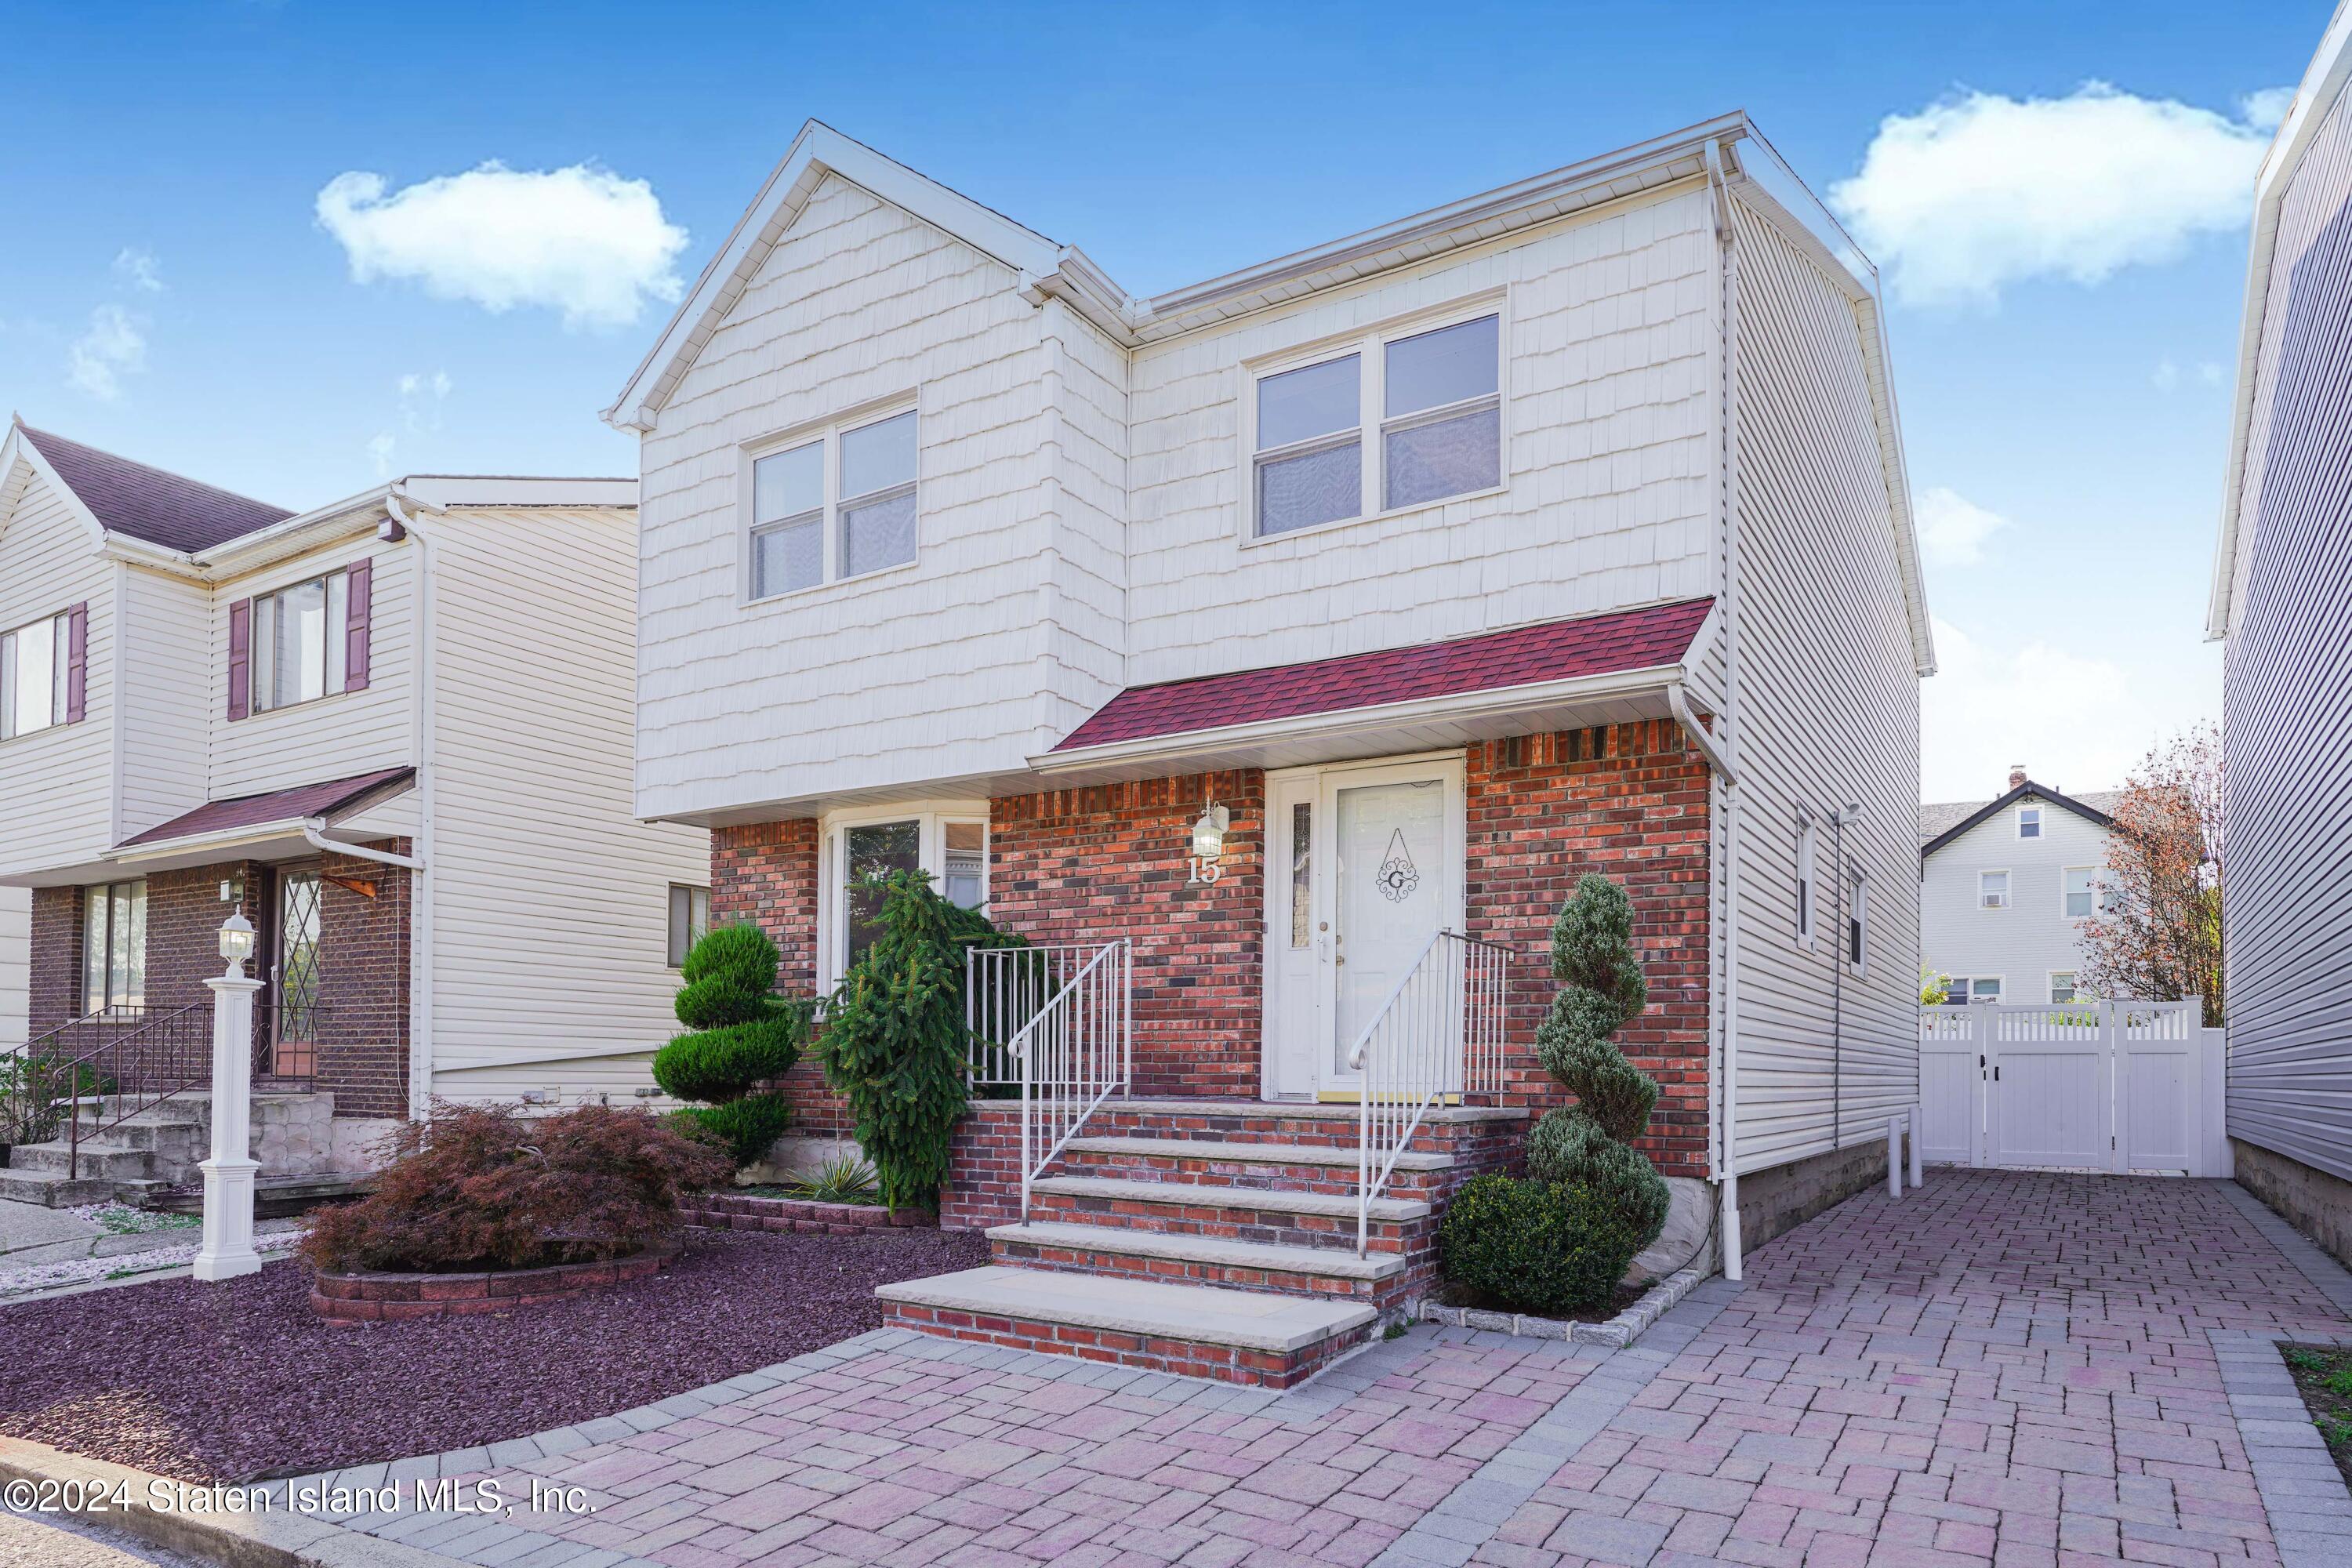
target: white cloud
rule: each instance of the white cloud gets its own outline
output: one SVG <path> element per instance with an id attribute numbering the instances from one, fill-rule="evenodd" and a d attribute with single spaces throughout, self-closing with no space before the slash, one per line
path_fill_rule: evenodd
<path id="1" fill-rule="evenodd" d="M 2141 98 L 2093 80 L 2064 98 L 2020 100 L 1978 91 L 1963 92 L 1909 115 L 1884 119 L 1856 175 L 1831 185 L 1828 196 L 1864 248 L 1886 268 L 1892 293 L 1905 303 L 1992 303 L 2003 287 L 2030 278 L 2054 277 L 2095 285 L 2124 267 L 2172 260 L 2200 233 L 2242 230 L 2251 219 L 2253 175 L 2270 140 L 2268 125 L 2170 100 Z M 2247 115 L 2270 111 L 2276 101 L 2269 89 L 2243 100 Z"/>
<path id="2" fill-rule="evenodd" d="M 1924 554 L 1930 564 L 1952 566 L 1974 565 L 1982 562 L 1984 542 L 1993 534 L 2011 526 L 2009 520 L 1978 506 L 1947 488 L 1937 487 L 1921 493 L 1915 501 L 1914 517 Z"/>
<path id="3" fill-rule="evenodd" d="M 1923 799 L 1935 800 L 1990 799 L 2004 789 L 2007 765 L 2022 761 L 2037 781 L 2063 791 L 2115 788 L 2164 726 L 2164 717 L 2144 712 L 2120 664 L 2104 658 L 2087 657 L 2037 638 L 2010 652 L 1990 647 L 1940 617 L 1933 623 L 1939 673 L 1921 684 Z"/>
<path id="4" fill-rule="evenodd" d="M 2179 372 L 2178 364 L 2168 357 L 2160 359 L 2151 377 L 2152 383 L 2158 391 L 2169 393 L 2178 386 L 2179 380 Z"/>
<path id="5" fill-rule="evenodd" d="M 158 293 L 163 291 L 164 286 L 161 279 L 157 258 L 152 252 L 141 247 L 125 247 L 120 251 L 111 265 L 116 277 L 141 292 Z"/>
<path id="6" fill-rule="evenodd" d="M 120 395 L 121 376 L 144 371 L 146 342 L 143 321 L 115 304 L 108 303 L 92 310 L 89 329 L 72 342 L 68 351 L 68 379 L 73 385 L 101 401 L 113 401 Z"/>
<path id="7" fill-rule="evenodd" d="M 2241 118 L 2251 126 L 2266 132 L 2274 132 L 2284 121 L 2296 98 L 2297 89 L 2293 86 L 2280 86 L 2260 89 L 2242 96 L 2238 101 Z"/>
<path id="8" fill-rule="evenodd" d="M 376 479 L 383 480 L 390 478 L 392 460 L 397 444 L 395 437 L 391 432 L 380 432 L 368 441 L 366 447 Z"/>
<path id="9" fill-rule="evenodd" d="M 446 372 L 437 370 L 429 376 L 416 373 L 405 374 L 398 378 L 397 386 L 402 418 L 404 427 L 411 432 L 440 429 L 442 407 L 453 388 L 453 383 Z"/>
<path id="10" fill-rule="evenodd" d="M 349 171 L 328 183 L 316 197 L 317 220 L 345 249 L 354 281 L 414 279 L 436 297 L 469 300 L 495 313 L 530 305 L 560 310 L 567 327 L 610 328 L 635 321 L 647 297 L 674 301 L 684 287 L 672 265 L 688 242 L 687 231 L 667 221 L 649 184 L 584 164 L 547 171 L 515 171 L 492 161 L 462 174 L 436 177 L 393 192 L 378 174 Z"/>
<path id="11" fill-rule="evenodd" d="M 2210 387 L 2223 385 L 2225 374 L 2223 365 L 2213 362 L 2200 362 L 2196 368 L 2197 377 L 2201 384 Z"/>

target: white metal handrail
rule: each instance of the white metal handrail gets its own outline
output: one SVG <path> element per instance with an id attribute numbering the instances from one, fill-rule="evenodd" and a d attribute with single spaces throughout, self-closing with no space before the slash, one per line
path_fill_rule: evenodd
<path id="1" fill-rule="evenodd" d="M 1499 1089 L 1507 1015 L 1507 968 L 1513 949 L 1443 929 L 1432 934 L 1347 1054 L 1349 1067 L 1360 1074 L 1359 1191 L 1359 1254 L 1368 1254 L 1370 1212 L 1430 1108 L 1448 1093 L 1493 1092 Z"/>
<path id="2" fill-rule="evenodd" d="M 1111 1093 L 1127 1090 L 1131 1083 L 1131 943 L 1124 939 L 1099 944 L 1067 944 L 967 951 L 966 1009 L 975 1083 L 1020 1082 L 1022 1103 L 1022 1218 L 1028 1216 L 1032 1184 Z"/>

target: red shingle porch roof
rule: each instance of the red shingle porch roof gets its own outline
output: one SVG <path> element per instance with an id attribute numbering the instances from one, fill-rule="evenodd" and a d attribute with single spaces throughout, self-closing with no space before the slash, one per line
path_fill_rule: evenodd
<path id="1" fill-rule="evenodd" d="M 1699 598 L 1423 645 L 1128 689 L 1112 699 L 1052 750 L 1055 752 L 1428 699 L 1675 665 L 1684 659 L 1714 603 Z"/>
<path id="2" fill-rule="evenodd" d="M 413 778 L 415 769 L 404 766 L 277 791 L 212 802 L 126 839 L 119 848 L 226 833 L 244 828 L 326 816 Z"/>

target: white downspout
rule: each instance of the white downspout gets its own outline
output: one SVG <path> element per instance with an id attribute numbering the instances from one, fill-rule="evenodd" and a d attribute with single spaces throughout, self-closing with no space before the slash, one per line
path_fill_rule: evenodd
<path id="1" fill-rule="evenodd" d="M 419 809 L 414 857 L 406 862 L 413 878 L 408 1104 L 411 1119 L 422 1119 L 429 1109 L 433 1080 L 433 1035 L 435 961 L 434 887 L 430 868 L 434 861 L 437 773 L 435 758 L 436 622 L 432 540 L 417 524 L 412 508 L 417 504 L 394 487 L 385 495 L 385 512 L 416 547 L 415 650 L 411 674 L 413 695 L 411 752 L 416 773 Z M 401 857 L 353 851 L 392 864 L 402 864 Z"/>
<path id="2" fill-rule="evenodd" d="M 1739 747 L 1739 501 L 1738 479 L 1738 258 L 1720 145 L 1710 141 L 1706 147 L 1706 163 L 1719 256 L 1721 399 L 1719 426 L 1724 552 L 1722 605 L 1726 687 L 1717 742 L 1733 757 Z M 1722 984 L 1720 1177 L 1722 1268 L 1727 1279 L 1742 1279 L 1743 1254 L 1738 1167 L 1740 925 L 1739 921 L 1740 800 L 1734 769 L 1717 765 L 1725 846 L 1723 876 L 1725 971 Z M 1679 687 L 1674 691 L 1678 720 L 1684 711 Z M 1685 720 L 1685 731 L 1697 733 Z"/>
<path id="3" fill-rule="evenodd" d="M 304 821 L 301 826 L 303 836 L 310 845 L 324 851 L 340 854 L 420 872 L 425 868 L 422 859 L 352 843 L 327 837 L 324 831 L 327 825 L 323 818 L 314 817 Z"/>

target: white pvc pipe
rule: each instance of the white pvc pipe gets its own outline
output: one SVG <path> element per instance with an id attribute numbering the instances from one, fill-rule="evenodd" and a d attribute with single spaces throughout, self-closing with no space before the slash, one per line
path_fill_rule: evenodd
<path id="1" fill-rule="evenodd" d="M 1902 1132 L 1904 1119 L 1902 1115 L 1890 1115 L 1887 1123 L 1888 1184 L 1890 1195 L 1899 1198 L 1903 1193 L 1904 1165 L 1902 1151 Z"/>
<path id="2" fill-rule="evenodd" d="M 1923 1154 L 1924 1105 L 1915 1104 L 1909 1111 L 1910 1140 L 1909 1144 L 1909 1185 L 1916 1190 L 1924 1184 Z"/>

